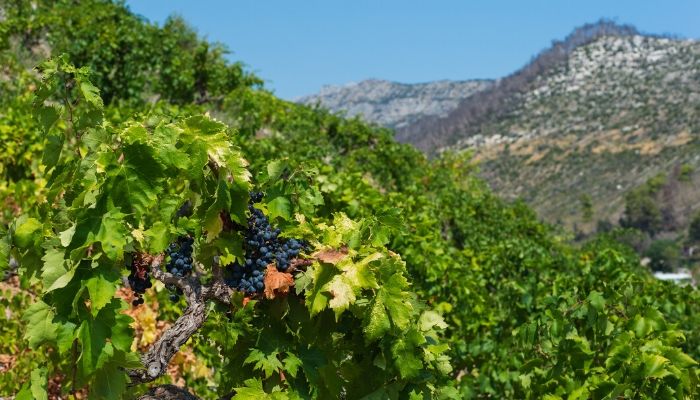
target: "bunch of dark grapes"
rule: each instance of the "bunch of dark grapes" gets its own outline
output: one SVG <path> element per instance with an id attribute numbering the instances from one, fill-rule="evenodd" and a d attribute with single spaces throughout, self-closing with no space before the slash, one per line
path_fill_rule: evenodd
<path id="1" fill-rule="evenodd" d="M 148 269 L 150 265 L 150 261 L 144 259 L 139 253 L 132 258 L 126 260 L 127 267 L 132 271 L 128 277 L 128 282 L 136 297 L 132 302 L 133 306 L 137 306 L 144 303 L 143 295 L 147 289 L 152 287 L 152 283 L 149 274 Z"/>
<path id="2" fill-rule="evenodd" d="M 169 261 L 166 265 L 166 271 L 178 277 L 183 277 L 188 275 L 191 273 L 193 266 L 193 260 L 192 255 L 194 239 L 189 236 L 182 236 L 175 242 L 170 244 L 168 248 Z M 181 289 L 168 284 L 167 289 L 176 292 L 170 295 L 170 300 L 174 302 L 179 301 L 179 295 L 183 295 Z"/>
<path id="3" fill-rule="evenodd" d="M 229 275 L 226 281 L 229 286 L 251 295 L 263 291 L 265 285 L 264 280 L 265 271 L 268 265 L 274 263 L 279 271 L 286 272 L 291 264 L 291 260 L 297 257 L 302 249 L 303 245 L 299 240 L 279 238 L 280 230 L 272 227 L 268 219 L 260 209 L 254 208 L 253 204 L 262 201 L 263 193 L 253 191 L 250 195 L 250 203 L 248 207 L 251 214 L 248 220 L 248 225 L 244 232 L 244 238 L 245 260 L 243 265 L 236 262 L 229 266 Z"/>

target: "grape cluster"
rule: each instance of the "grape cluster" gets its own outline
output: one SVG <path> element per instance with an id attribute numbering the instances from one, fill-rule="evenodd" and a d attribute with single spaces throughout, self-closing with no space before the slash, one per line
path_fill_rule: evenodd
<path id="1" fill-rule="evenodd" d="M 193 266 L 193 260 L 192 255 L 194 239 L 189 236 L 183 236 L 178 238 L 177 242 L 171 243 L 167 250 L 170 259 L 166 266 L 166 271 L 178 277 L 183 277 L 188 275 L 191 273 Z M 171 291 L 176 292 L 170 295 L 170 300 L 174 302 L 179 301 L 179 295 L 183 295 L 181 289 L 171 285 L 165 286 Z"/>
<path id="2" fill-rule="evenodd" d="M 291 260 L 297 257 L 302 249 L 303 245 L 300 241 L 293 239 L 287 240 L 279 237 L 280 230 L 272 227 L 268 219 L 260 209 L 254 208 L 253 204 L 262 201 L 263 193 L 253 191 L 250 195 L 250 203 L 248 207 L 251 214 L 248 220 L 248 225 L 244 232 L 244 238 L 245 260 L 243 265 L 237 262 L 230 265 L 228 270 L 229 274 L 226 281 L 228 285 L 248 294 L 254 294 L 263 291 L 265 270 L 269 264 L 274 263 L 279 271 L 286 272 L 291 264 Z"/>
<path id="3" fill-rule="evenodd" d="M 126 263 L 131 271 L 128 280 L 129 285 L 134 292 L 137 298 L 132 301 L 133 306 L 137 306 L 144 303 L 143 295 L 147 289 L 152 287 L 152 283 L 149 274 L 148 269 L 149 265 L 148 261 L 143 259 L 139 254 L 130 259 L 127 258 Z"/>

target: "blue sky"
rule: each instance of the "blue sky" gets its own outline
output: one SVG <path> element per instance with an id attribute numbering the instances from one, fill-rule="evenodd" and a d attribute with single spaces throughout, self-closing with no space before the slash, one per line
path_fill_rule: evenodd
<path id="1" fill-rule="evenodd" d="M 266 81 L 266 85 L 280 97 L 289 99 L 316 92 L 325 84 L 340 84 L 374 78 L 413 83 L 444 79 L 498 78 L 513 72 L 556 39 L 562 39 L 575 27 L 604 17 L 634 25 L 643 32 L 675 34 L 686 38 L 700 38 L 700 0 L 548 0 L 528 1 L 522 0 L 253 0 L 126 0 L 132 10 L 154 22 L 162 23 L 168 15 L 175 13 L 184 16 L 196 30 L 210 40 L 225 43 L 232 51 L 231 60 L 240 60 Z"/>

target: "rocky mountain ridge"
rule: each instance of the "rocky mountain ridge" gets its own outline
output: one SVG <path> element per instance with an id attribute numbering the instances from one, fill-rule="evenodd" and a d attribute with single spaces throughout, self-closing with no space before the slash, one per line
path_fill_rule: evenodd
<path id="1" fill-rule="evenodd" d="M 317 104 L 334 112 L 345 112 L 349 117 L 360 116 L 368 121 L 396 129 L 404 128 L 427 116 L 444 117 L 457 107 L 461 100 L 489 87 L 494 83 L 490 80 L 479 80 L 457 81 L 444 80 L 426 83 L 407 84 L 376 79 L 369 79 L 360 82 L 337 86 L 324 86 L 318 94 L 302 97 L 296 101 L 311 105 Z"/>
<path id="2" fill-rule="evenodd" d="M 397 127 L 396 137 L 429 153 L 471 150 L 480 164 L 482 175 L 500 195 L 511 199 L 522 198 L 532 205 L 545 219 L 587 231 L 594 230 L 597 220 L 617 222 L 624 207 L 624 194 L 661 173 L 672 177 L 680 168 L 687 172 L 682 182 L 675 186 L 684 204 L 676 204 L 678 225 L 688 220 L 688 214 L 700 209 L 700 185 L 700 41 L 644 34 L 629 26 L 620 26 L 607 20 L 577 28 L 564 41 L 557 41 L 519 70 L 462 99 L 447 115 L 425 115 L 411 123 Z M 584 219 L 583 203 L 593 204 Z M 341 101 L 333 105 L 336 110 L 346 108 Z M 381 118 L 367 114 L 368 119 L 381 123 Z M 363 104 L 353 101 L 352 108 L 361 108 Z"/>

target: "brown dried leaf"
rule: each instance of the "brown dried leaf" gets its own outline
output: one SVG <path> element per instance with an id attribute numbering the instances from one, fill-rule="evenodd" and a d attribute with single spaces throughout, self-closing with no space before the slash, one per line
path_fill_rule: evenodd
<path id="1" fill-rule="evenodd" d="M 292 286 L 294 285 L 294 278 L 290 273 L 280 272 L 277 269 L 272 263 L 267 268 L 264 281 L 265 285 L 264 295 L 268 299 L 273 299 L 280 294 L 287 294 Z"/>
<path id="2" fill-rule="evenodd" d="M 0 354 L 0 373 L 5 373 L 13 368 L 14 365 L 17 359 L 18 358 L 14 355 L 4 354 Z"/>
<path id="3" fill-rule="evenodd" d="M 318 260 L 327 263 L 335 265 L 347 256 L 348 252 L 348 249 L 345 245 L 338 250 L 330 249 L 322 250 L 316 253 L 315 256 Z"/>

